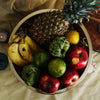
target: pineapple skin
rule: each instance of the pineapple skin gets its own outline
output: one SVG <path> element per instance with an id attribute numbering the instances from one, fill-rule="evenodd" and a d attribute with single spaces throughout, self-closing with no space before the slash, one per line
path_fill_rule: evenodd
<path id="1" fill-rule="evenodd" d="M 38 44 L 42 45 L 43 44 L 51 42 L 49 41 L 51 40 L 57 36 L 61 36 L 65 34 L 67 31 L 69 27 L 69 23 L 66 21 L 64 19 L 63 15 L 62 10 L 52 10 L 54 11 L 45 12 L 47 13 L 40 14 L 35 17 L 29 30 L 31 38 L 35 40 Z"/>

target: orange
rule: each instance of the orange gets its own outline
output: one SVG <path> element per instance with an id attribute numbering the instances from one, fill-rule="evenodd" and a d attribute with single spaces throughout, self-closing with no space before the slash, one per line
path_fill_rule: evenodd
<path id="1" fill-rule="evenodd" d="M 80 35 L 79 37 L 79 32 L 76 31 L 76 30 L 72 30 L 70 31 L 66 34 L 66 38 L 67 37 L 69 42 L 72 44 L 78 44 L 79 43 Z"/>

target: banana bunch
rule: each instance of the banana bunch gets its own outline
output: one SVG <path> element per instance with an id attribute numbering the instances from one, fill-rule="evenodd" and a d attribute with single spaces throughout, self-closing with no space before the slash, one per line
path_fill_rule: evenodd
<path id="1" fill-rule="evenodd" d="M 24 66 L 25 65 L 33 62 L 33 58 L 34 54 L 40 50 L 39 46 L 27 35 L 13 35 L 9 41 L 8 46 L 8 55 L 14 64 L 18 65 L 19 66 Z"/>

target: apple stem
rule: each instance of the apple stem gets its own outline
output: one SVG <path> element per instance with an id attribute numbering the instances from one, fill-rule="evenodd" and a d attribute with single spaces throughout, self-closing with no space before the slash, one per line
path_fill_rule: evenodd
<path id="1" fill-rule="evenodd" d="M 80 59 L 82 57 L 82 53 L 80 53 L 79 55 Z"/>
<path id="2" fill-rule="evenodd" d="M 51 84 L 48 82 L 46 82 L 45 86 L 47 87 L 51 87 Z"/>
<path id="3" fill-rule="evenodd" d="M 76 81 L 75 77 L 73 80 L 72 78 L 72 82 L 75 82 Z"/>

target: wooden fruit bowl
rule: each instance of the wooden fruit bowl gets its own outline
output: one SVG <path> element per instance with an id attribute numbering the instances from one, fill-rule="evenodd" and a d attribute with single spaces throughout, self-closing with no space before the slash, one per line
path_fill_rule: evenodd
<path id="1" fill-rule="evenodd" d="M 92 46 L 90 38 L 86 29 L 82 23 L 81 24 L 77 24 L 73 25 L 76 30 L 80 33 L 81 33 L 80 36 L 81 34 L 80 38 L 81 36 L 80 43 L 81 41 L 80 45 L 81 45 L 87 50 L 89 57 L 88 63 L 86 67 L 84 69 L 80 70 L 79 71 L 80 77 L 78 81 L 74 86 L 68 87 L 61 89 L 57 90 L 54 94 L 58 94 L 66 91 L 74 87 L 80 83 L 84 78 L 87 74 L 89 68 L 92 61 Z M 16 33 L 20 28 L 21 27 L 26 26 L 27 28 L 27 24 L 26 24 L 30 19 L 31 18 L 32 18 L 37 15 L 40 14 L 45 13 L 49 11 L 56 10 L 54 9 L 50 10 L 52 9 L 43 9 L 45 10 L 40 10 L 32 13 L 23 18 L 16 26 L 12 32 L 12 33 L 9 40 L 9 42 L 11 38 L 15 33 L 16 35 Z M 21 72 L 21 68 L 20 68 L 13 64 L 11 60 L 10 59 L 9 57 L 9 63 L 12 71 L 20 82 L 28 88 L 34 91 L 39 91 L 37 92 L 48 94 L 35 87 L 27 86 L 21 77 L 20 72 Z M 87 45 L 87 46 L 84 45 L 88 44 Z"/>

